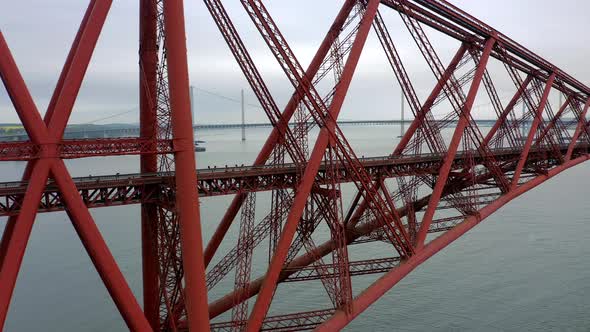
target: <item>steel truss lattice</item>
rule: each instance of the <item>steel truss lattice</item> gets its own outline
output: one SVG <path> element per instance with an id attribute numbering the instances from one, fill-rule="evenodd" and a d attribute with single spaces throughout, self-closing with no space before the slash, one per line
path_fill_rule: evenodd
<path id="1" fill-rule="evenodd" d="M 508 202 L 563 171 L 589 159 L 590 131 L 587 113 L 590 103 L 590 88 L 498 31 L 444 0 L 343 0 L 334 20 L 307 68 L 303 67 L 262 0 L 239 0 L 244 10 L 292 86 L 294 94 L 281 110 L 221 0 L 203 0 L 212 18 L 273 128 L 252 166 L 197 170 L 190 108 L 183 0 L 140 0 L 139 72 L 140 138 L 64 140 L 63 135 L 112 1 L 91 0 L 65 63 L 45 116 L 41 116 L 0 31 L 0 76 L 30 140 L 22 142 L 0 142 L 0 161 L 27 161 L 22 180 L 0 184 L 0 215 L 8 217 L 0 245 L 0 329 L 4 324 L 27 243 L 37 212 L 66 211 L 129 330 L 259 331 L 336 330 L 343 328 L 421 263 L 447 246 Z M 371 31 L 373 30 L 415 119 L 389 156 L 360 159 L 337 122 Z M 93 220 L 89 208 L 141 203 L 143 306 L 136 300 Z M 63 159 L 139 154 L 142 173 L 72 179 Z M 397 14 L 436 83 L 425 98 L 419 96 L 385 18 Z M 273 306 L 283 287 L 304 287 L 313 281 L 322 285 L 323 292 L 305 312 L 275 312 Z M 200 205 L 208 205 L 207 196 L 235 195 L 207 243 L 201 237 Z M 434 33 L 445 35 L 459 47 L 446 65 L 427 35 Z M 479 128 L 474 102 L 487 97 L 496 120 L 487 133 Z M 515 91 L 507 102 L 498 96 L 496 68 L 490 62 L 501 64 Z M 343 185 L 354 187 L 355 195 L 348 205 L 343 201 Z M 359 287 L 356 276 L 376 275 L 369 287 Z M 376 248 L 375 257 L 352 259 L 366 247 Z M 269 207 L 262 208 L 257 194 L 269 190 Z M 556 105 L 548 96 L 562 94 L 564 102 Z M 211 293 L 226 286 L 221 297 L 209 299 Z M 319 129 L 315 140 L 309 137 L 315 127 Z M 263 256 L 263 266 L 252 267 Z"/>

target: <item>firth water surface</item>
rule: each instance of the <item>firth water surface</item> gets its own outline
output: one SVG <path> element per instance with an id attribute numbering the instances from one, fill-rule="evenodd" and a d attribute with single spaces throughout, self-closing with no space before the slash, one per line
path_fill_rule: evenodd
<path id="1" fill-rule="evenodd" d="M 466 331 L 590 331 L 590 198 L 590 164 L 586 163 L 569 170 L 512 202 L 417 269 L 350 325 L 347 329 L 351 331 Z M 6 331 L 125 331 L 125 326 L 64 212 L 43 214 L 37 218 L 21 270 L 6 325 Z M 141 304 L 141 267 L 139 205 L 91 210 L 92 214 L 133 290 Z M 198 167 L 251 164 L 268 133 L 266 129 L 248 130 L 248 141 L 240 142 L 240 130 L 205 130 L 197 133 L 197 138 L 206 140 L 207 152 L 197 154 Z M 359 155 L 375 156 L 390 154 L 400 128 L 393 126 L 372 127 L 343 126 L 344 131 Z M 68 167 L 74 176 L 138 172 L 138 158 L 134 156 L 67 161 Z M 278 293 L 289 292 L 288 301 L 273 303 L 273 312 L 306 310 L 306 303 L 315 304 L 323 289 L 320 283 L 300 289 L 290 285 L 280 285 Z M 202 220 L 205 239 L 209 238 L 231 197 L 202 198 Z M 0 166 L 0 181 L 19 179 L 25 164 L 2 162 Z M 211 300 L 223 294 L 223 284 L 210 293 Z M 364 252 L 366 256 L 386 257 L 387 253 Z M 359 282 L 366 285 L 376 277 L 367 277 Z M 266 198 L 261 194 L 258 203 L 262 206 Z M 255 275 L 263 272 L 255 265 Z M 264 214 L 256 210 L 259 218 Z"/>

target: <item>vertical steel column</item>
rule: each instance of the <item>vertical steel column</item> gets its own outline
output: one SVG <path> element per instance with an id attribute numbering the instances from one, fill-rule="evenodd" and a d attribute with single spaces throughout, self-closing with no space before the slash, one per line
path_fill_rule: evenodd
<path id="1" fill-rule="evenodd" d="M 170 101 L 172 113 L 172 125 L 175 154 L 176 204 L 180 226 L 184 275 L 186 307 L 190 328 L 195 331 L 206 331 L 210 330 L 208 313 L 207 290 L 205 279 L 205 266 L 204 262 L 198 198 L 194 144 L 194 137 L 190 107 L 189 85 L 183 0 L 166 0 L 164 4 L 164 20 L 166 32 L 166 44 L 167 52 Z"/>
<path id="2" fill-rule="evenodd" d="M 140 0 L 139 58 L 140 138 L 153 140 L 153 144 L 157 145 L 157 113 L 156 109 L 157 101 L 157 74 L 158 58 L 157 35 L 157 0 Z M 143 295 L 144 312 L 150 324 L 154 330 L 159 329 L 159 311 L 158 252 L 157 229 L 158 213 L 156 203 L 142 203 L 141 208 L 142 261 Z M 157 172 L 157 154 L 141 154 L 140 159 L 140 172 L 145 173 Z"/>
<path id="3" fill-rule="evenodd" d="M 548 97 L 554 81 L 556 77 L 556 73 L 554 71 L 550 76 L 547 82 L 540 102 L 535 113 L 535 117 L 532 124 L 525 144 L 522 151 L 516 168 L 514 174 L 511 185 L 512 190 L 517 187 L 520 177 L 521 173 L 526 161 L 536 133 L 538 126 L 542 119 L 542 115 L 544 110 L 547 103 Z"/>
<path id="4" fill-rule="evenodd" d="M 439 176 L 436 183 L 427 208 L 424 214 L 420 228 L 416 237 L 416 248 L 422 248 L 436 209 L 447 181 L 452 164 L 465 129 L 469 123 L 469 118 L 471 110 L 486 68 L 492 49 L 496 42 L 495 37 L 491 37 L 486 43 L 483 51 L 469 91 L 461 113 L 460 118 L 451 140 L 447 154 L 444 159 L 443 164 L 439 172 Z"/>
<path id="5" fill-rule="evenodd" d="M 327 128 L 322 128 L 318 137 L 301 182 L 297 189 L 291 210 L 288 216 L 277 248 L 269 266 L 266 276 L 249 320 L 246 331 L 254 332 L 259 330 L 269 309 L 281 270 L 297 227 L 317 173 L 323 156 L 329 142 L 329 133 Z M 333 100 L 329 110 L 332 119 L 336 121 L 338 117 L 364 46 L 379 4 L 379 0 L 370 0 L 363 18 L 339 83 L 336 88 Z M 336 122 L 327 122 L 328 126 L 334 127 Z"/>

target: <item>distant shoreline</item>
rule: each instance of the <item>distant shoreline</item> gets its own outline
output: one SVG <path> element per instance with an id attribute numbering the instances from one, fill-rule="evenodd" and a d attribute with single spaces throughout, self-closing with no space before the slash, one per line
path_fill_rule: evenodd
<path id="1" fill-rule="evenodd" d="M 67 127 L 65 133 L 65 138 L 75 139 L 92 138 L 125 137 L 134 137 L 139 136 L 139 124 L 130 124 L 116 123 L 103 125 L 93 124 L 74 124 Z M 11 123 L 0 124 L 0 141 L 18 141 L 27 140 L 28 136 L 22 125 Z M 262 123 L 249 123 L 243 124 L 239 123 L 217 124 L 198 124 L 194 126 L 194 130 L 223 129 L 258 128 L 271 128 L 273 124 L 266 122 Z M 340 125 L 349 126 L 378 126 L 410 124 L 412 120 L 346 120 L 336 122 Z M 474 120 L 481 127 L 491 127 L 496 123 L 496 119 Z M 577 122 L 575 119 L 562 119 L 562 123 Z M 451 125 L 458 120 L 450 120 Z M 294 123 L 288 123 L 291 127 L 295 125 Z M 525 124 L 529 124 L 531 120 L 527 120 Z M 312 121 L 308 125 L 315 125 Z M 435 120 L 435 122 L 440 122 L 443 120 Z"/>

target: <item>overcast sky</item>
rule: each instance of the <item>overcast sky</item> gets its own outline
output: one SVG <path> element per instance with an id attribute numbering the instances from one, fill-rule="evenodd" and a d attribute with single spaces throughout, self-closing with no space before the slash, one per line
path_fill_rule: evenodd
<path id="1" fill-rule="evenodd" d="M 453 0 L 452 2 L 545 58 L 586 84 L 590 81 L 588 34 L 590 24 L 587 18 L 590 2 L 577 0 L 497 0 L 493 1 Z M 4 2 L 0 14 L 0 28 L 40 109 L 44 112 L 64 61 L 88 2 L 80 0 L 21 0 Z M 138 75 L 137 71 L 138 1 L 115 0 L 104 28 L 76 104 L 71 123 L 87 123 L 125 112 L 123 115 L 98 122 L 138 122 Z M 187 40 L 191 83 L 196 87 L 197 121 L 203 123 L 239 122 L 239 103 L 209 93 L 238 99 L 241 87 L 245 89 L 249 104 L 258 104 L 201 0 L 185 1 Z M 341 115 L 342 119 L 399 119 L 400 91 L 375 35 L 371 33 Z M 342 0 L 266 0 L 269 10 L 301 62 L 306 67 L 341 5 Z M 292 88 L 237 0 L 225 0 L 225 5 L 278 104 L 283 107 L 291 94 Z M 423 100 L 435 83 L 431 74 L 397 13 L 386 8 L 380 8 L 419 96 Z M 426 31 L 446 64 L 458 46 L 457 42 L 432 30 Z M 17 117 L 4 90 L 0 88 L 0 122 L 18 122 Z M 501 98 L 506 101 L 514 90 L 500 70 L 492 70 Z M 266 120 L 261 109 L 251 106 L 247 108 L 248 122 L 257 122 Z M 479 98 L 478 118 L 490 118 L 489 105 Z"/>

